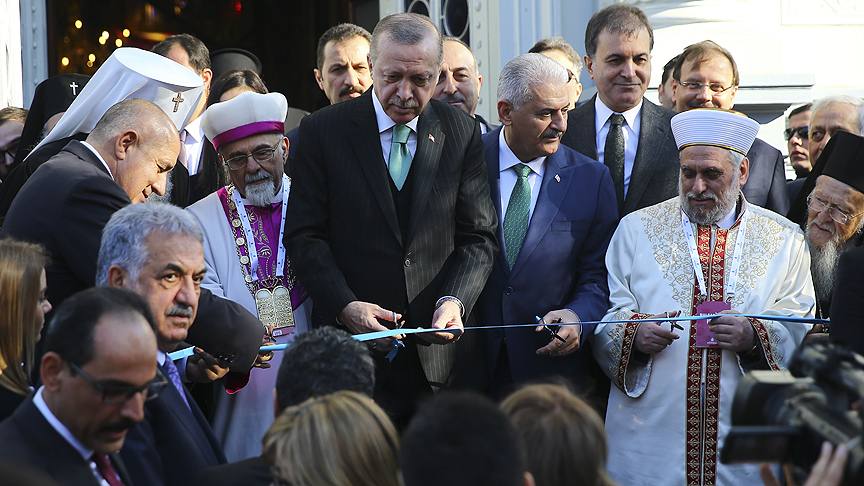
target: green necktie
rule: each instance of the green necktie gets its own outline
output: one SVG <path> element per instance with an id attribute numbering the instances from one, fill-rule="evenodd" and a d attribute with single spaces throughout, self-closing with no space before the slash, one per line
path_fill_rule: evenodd
<path id="1" fill-rule="evenodd" d="M 389 159 L 389 171 L 392 179 L 398 190 L 401 190 L 409 172 L 412 160 L 411 155 L 407 147 L 407 143 L 410 132 L 409 126 L 397 124 L 393 128 L 393 134 Z"/>
<path id="2" fill-rule="evenodd" d="M 522 163 L 512 166 L 518 178 L 509 200 L 503 224 L 505 246 L 508 263 L 511 270 L 515 263 L 523 242 L 528 226 L 531 195 L 531 189 L 527 177 L 531 171 L 530 167 Z"/>

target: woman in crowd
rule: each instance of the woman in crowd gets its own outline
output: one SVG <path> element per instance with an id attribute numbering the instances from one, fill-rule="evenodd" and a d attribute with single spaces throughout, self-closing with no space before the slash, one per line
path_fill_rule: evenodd
<path id="1" fill-rule="evenodd" d="M 263 457 L 274 472 L 274 484 L 298 486 L 398 486 L 397 471 L 398 436 L 392 422 L 382 409 L 369 398 L 356 392 L 341 391 L 325 396 L 312 398 L 299 405 L 287 408 L 273 424 L 263 438 Z"/>
<path id="2" fill-rule="evenodd" d="M 606 473 L 606 462 L 608 451 L 603 421 L 593 409 L 563 386 L 550 384 L 527 385 L 502 401 L 501 408 L 511 419 L 523 438 L 527 455 L 528 470 L 533 476 L 537 486 L 615 486 Z"/>
<path id="3" fill-rule="evenodd" d="M 0 336 L 0 420 L 9 417 L 31 391 L 28 377 L 33 364 L 34 346 L 39 339 L 42 328 L 45 322 L 45 314 L 51 310 L 51 306 L 46 297 L 46 284 L 45 267 L 48 262 L 48 257 L 40 246 L 3 238 L 0 242 L 0 325 L 2 329 Z"/>

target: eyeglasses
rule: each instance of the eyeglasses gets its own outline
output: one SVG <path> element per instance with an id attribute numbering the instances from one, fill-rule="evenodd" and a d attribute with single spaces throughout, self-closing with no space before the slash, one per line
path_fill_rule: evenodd
<path id="1" fill-rule="evenodd" d="M 705 84 L 693 82 L 684 82 L 678 81 L 679 85 L 690 91 L 700 91 L 707 87 L 715 94 L 719 94 L 724 92 L 736 86 L 733 84 L 729 86 L 725 87 L 717 83 Z"/>
<path id="2" fill-rule="evenodd" d="M 832 220 L 840 224 L 846 224 L 851 219 L 860 216 L 864 213 L 860 213 L 853 215 L 851 215 L 841 210 L 837 207 L 811 194 L 807 198 L 807 204 L 808 208 L 818 213 L 827 209 L 828 213 Z"/>
<path id="3" fill-rule="evenodd" d="M 250 156 L 259 164 L 269 162 L 275 155 L 278 145 L 277 146 L 259 149 L 251 153 L 249 153 L 232 157 L 226 160 L 220 155 L 224 163 L 228 166 L 230 170 L 238 170 L 246 166 L 247 161 Z"/>
<path id="4" fill-rule="evenodd" d="M 127 385 L 111 386 L 104 385 L 88 375 L 79 367 L 73 363 L 69 362 L 70 368 L 76 373 L 80 375 L 98 390 L 102 392 L 102 400 L 105 405 L 115 405 L 125 403 L 136 395 L 145 393 L 145 401 L 149 401 L 157 397 L 169 382 L 157 367 L 156 372 L 156 379 L 145 385 L 140 387 L 136 387 Z"/>
<path id="5" fill-rule="evenodd" d="M 784 137 L 786 141 L 790 141 L 792 137 L 796 135 L 803 140 L 808 139 L 809 133 L 809 126 L 803 126 L 795 128 L 788 128 L 784 130 Z"/>

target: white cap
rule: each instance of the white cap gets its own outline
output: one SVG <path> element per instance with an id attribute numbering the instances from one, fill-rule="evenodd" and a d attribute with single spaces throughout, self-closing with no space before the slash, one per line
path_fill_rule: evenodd
<path id="1" fill-rule="evenodd" d="M 199 103 L 204 91 L 202 78 L 186 67 L 158 54 L 136 48 L 127 47 L 117 49 L 96 72 L 54 128 L 38 146 L 81 132 L 89 133 L 109 108 L 120 101 L 131 98 L 145 99 L 154 102 L 171 118 L 179 131 L 188 123 Z"/>
<path id="2" fill-rule="evenodd" d="M 728 149 L 746 155 L 755 139 L 760 127 L 759 123 L 740 112 L 715 108 L 698 108 L 680 113 L 672 118 L 671 126 L 675 140 L 679 150 L 689 146 L 698 145 L 708 145 Z"/>
<path id="3" fill-rule="evenodd" d="M 207 138 L 211 140 L 217 151 L 225 144 L 250 136 L 262 133 L 284 133 L 284 122 L 288 108 L 287 99 L 281 93 L 275 92 L 264 94 L 251 91 L 247 91 L 229 100 L 213 104 L 207 109 L 202 117 L 201 126 Z"/>

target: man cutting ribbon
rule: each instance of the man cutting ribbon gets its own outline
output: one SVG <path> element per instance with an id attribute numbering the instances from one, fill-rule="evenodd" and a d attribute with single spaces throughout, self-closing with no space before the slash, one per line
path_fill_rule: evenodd
<path id="1" fill-rule="evenodd" d="M 283 135 L 283 123 L 287 110 L 287 101 L 281 93 L 263 94 L 248 92 L 222 103 L 215 104 L 203 115 L 202 128 L 228 169 L 232 183 L 190 207 L 205 232 L 204 250 L 208 273 L 201 285 L 216 294 L 240 303 L 261 320 L 274 342 L 285 343 L 292 341 L 295 333 L 306 329 L 311 305 L 307 303 L 307 294 L 292 272 L 290 259 L 282 242 L 290 180 L 284 173 L 284 164 L 288 154 L 288 141 Z M 231 460 L 238 460 L 260 454 L 260 439 L 272 421 L 272 393 L 281 353 L 276 353 L 270 369 L 253 369 L 247 387 L 234 394 L 218 394 L 213 422 L 215 430 Z"/>
<path id="2" fill-rule="evenodd" d="M 781 216 L 747 203 L 739 188 L 748 180 L 749 161 L 745 156 L 759 130 L 759 123 L 739 113 L 717 109 L 694 109 L 675 116 L 670 124 L 680 152 L 679 196 L 625 216 L 612 238 L 606 255 L 611 305 L 604 321 L 657 317 L 660 322 L 679 309 L 687 316 L 725 314 L 712 320 L 678 321 L 683 329 L 677 333 L 661 326 L 662 322 L 598 324 L 592 337 L 595 357 L 614 385 L 610 393 L 606 422 L 610 448 L 609 471 L 615 481 L 623 485 L 730 485 L 761 484 L 757 465 L 718 465 L 717 454 L 729 429 L 732 400 L 741 375 L 752 368 L 779 369 L 785 366 L 807 331 L 807 324 L 747 318 L 739 314 L 811 317 L 815 299 L 810 274 L 810 259 L 800 228 Z"/>

